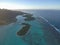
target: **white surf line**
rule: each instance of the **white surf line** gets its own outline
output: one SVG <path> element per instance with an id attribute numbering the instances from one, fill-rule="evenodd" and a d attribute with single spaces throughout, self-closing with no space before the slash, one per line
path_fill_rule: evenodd
<path id="1" fill-rule="evenodd" d="M 49 24 L 56 29 L 56 32 L 57 30 L 60 34 L 60 30 L 54 26 L 55 25 Z"/>
<path id="2" fill-rule="evenodd" d="M 56 31 L 60 33 L 60 30 L 50 23 L 49 22 L 48 20 L 41 16 L 38 16 L 43 19 L 48 23 L 54 28 L 56 29 Z"/>

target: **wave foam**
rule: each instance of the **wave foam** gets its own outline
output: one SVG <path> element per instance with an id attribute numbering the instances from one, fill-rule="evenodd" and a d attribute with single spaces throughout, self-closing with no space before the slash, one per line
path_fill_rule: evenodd
<path id="1" fill-rule="evenodd" d="M 41 16 L 38 16 L 41 18 L 51 25 L 56 31 L 60 33 L 60 30 L 50 23 L 49 22 L 48 20 Z"/>

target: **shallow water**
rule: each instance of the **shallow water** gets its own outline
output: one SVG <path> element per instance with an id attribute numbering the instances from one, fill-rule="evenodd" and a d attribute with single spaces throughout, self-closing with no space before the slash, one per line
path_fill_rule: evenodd
<path id="1" fill-rule="evenodd" d="M 21 21 L 20 21 L 20 18 L 18 19 L 18 21 L 12 24 L 6 25 L 5 26 L 0 26 L 0 45 L 60 45 L 60 44 L 58 40 L 60 40 L 60 37 L 59 37 L 60 35 L 56 37 L 55 34 L 58 35 L 56 33 L 54 34 L 53 32 L 54 32 L 53 29 L 51 31 L 49 31 L 50 28 L 53 28 L 49 24 L 46 24 L 46 23 L 41 23 L 41 22 L 39 22 L 38 20 L 34 20 L 34 21 L 26 21 L 26 22 L 24 21 L 23 22 L 30 24 L 31 26 L 29 30 L 26 34 L 25 36 L 19 36 L 16 34 L 23 27 L 23 25 L 21 25 Z M 48 25 L 48 28 L 46 27 Z M 22 20 L 22 19 L 21 19 Z M 45 27 L 44 26 L 45 26 Z M 49 28 L 50 27 L 50 28 Z M 49 28 L 49 29 L 48 28 Z M 55 29 L 54 29 L 55 30 Z M 59 34 L 59 33 L 58 34 Z"/>

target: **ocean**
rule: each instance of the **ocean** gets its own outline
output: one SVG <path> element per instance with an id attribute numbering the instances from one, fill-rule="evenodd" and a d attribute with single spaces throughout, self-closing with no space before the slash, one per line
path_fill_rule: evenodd
<path id="1" fill-rule="evenodd" d="M 37 19 L 33 21 L 24 21 L 22 16 L 19 16 L 18 14 L 17 18 L 16 16 L 17 20 L 15 23 L 13 23 L 6 25 L 0 26 L 0 45 L 60 45 L 60 35 L 59 28 L 60 30 L 59 26 L 60 28 L 60 22 L 59 24 L 60 20 L 59 22 L 60 11 L 58 10 L 21 10 L 24 12 L 33 14 L 33 16 Z M 24 25 L 21 25 L 21 23 L 27 23 L 31 25 L 31 26 L 29 30 L 26 34 L 27 35 L 22 36 L 18 36 L 17 33 L 20 29 L 21 30 Z M 53 25 L 53 26 L 52 27 L 52 25 Z M 58 30 L 57 31 L 57 29 L 58 29 Z"/>
<path id="2" fill-rule="evenodd" d="M 49 21 L 49 23 L 50 23 L 56 27 L 56 28 L 60 29 L 60 20 L 59 22 L 60 16 L 60 10 L 23 10 L 23 12 L 27 12 L 35 15 L 36 16 L 41 16 L 45 18 L 45 19 Z"/>

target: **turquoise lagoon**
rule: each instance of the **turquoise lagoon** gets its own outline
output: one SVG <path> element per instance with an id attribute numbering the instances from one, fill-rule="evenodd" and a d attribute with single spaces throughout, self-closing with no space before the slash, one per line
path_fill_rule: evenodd
<path id="1" fill-rule="evenodd" d="M 57 30 L 53 27 L 46 21 L 40 17 L 36 16 L 38 17 L 34 17 L 37 19 L 33 21 L 25 21 L 22 19 L 23 17 L 22 18 L 18 16 L 19 17 L 17 21 L 17 22 L 6 25 L 2 26 L 0 26 L 0 45 L 60 45 L 60 35 L 58 31 L 55 31 Z M 18 36 L 17 33 L 24 25 L 21 25 L 21 23 L 26 23 L 30 24 L 31 26 L 29 30 L 26 34 L 27 35 L 22 36 Z M 20 20 L 20 18 L 21 18 L 21 19 Z M 21 22 L 21 21 L 22 21 L 23 22 Z"/>

